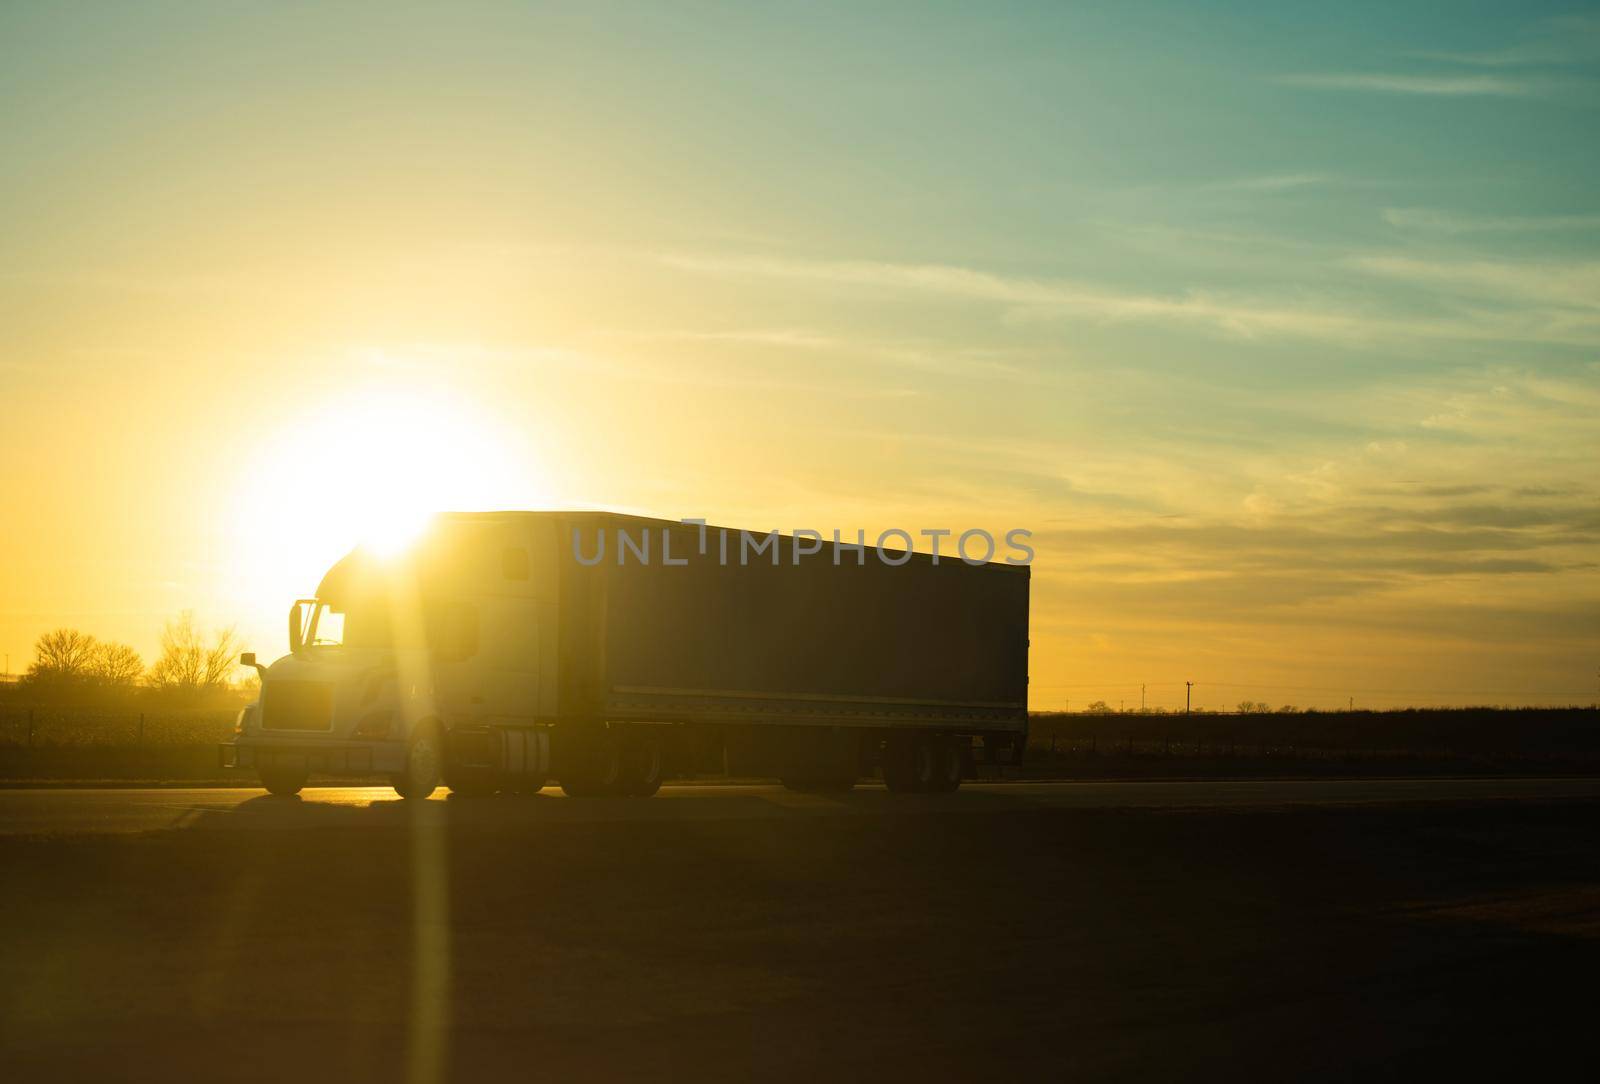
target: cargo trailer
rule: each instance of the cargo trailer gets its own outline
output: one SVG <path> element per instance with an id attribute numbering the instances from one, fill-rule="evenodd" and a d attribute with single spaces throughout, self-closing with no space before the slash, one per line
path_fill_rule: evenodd
<path id="1" fill-rule="evenodd" d="M 553 780 L 573 796 L 652 795 L 667 775 L 773 776 L 795 790 L 844 790 L 875 774 L 897 792 L 950 792 L 983 763 L 1016 763 L 1026 743 L 1029 567 L 877 548 L 869 540 L 750 532 L 599 512 L 486 512 L 441 514 L 413 546 L 391 557 L 360 547 L 336 563 L 289 615 L 290 653 L 261 670 L 261 697 L 241 713 L 235 737 L 221 750 L 225 765 L 255 768 L 273 793 L 294 793 L 313 772 L 388 777 L 404 797 L 424 797 L 442 784 L 461 794 L 533 793 Z"/>

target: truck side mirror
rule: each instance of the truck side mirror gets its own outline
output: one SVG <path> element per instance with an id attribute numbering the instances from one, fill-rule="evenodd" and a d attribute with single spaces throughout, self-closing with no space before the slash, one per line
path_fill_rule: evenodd
<path id="1" fill-rule="evenodd" d="M 257 664 L 257 657 L 255 652 L 243 652 L 239 657 L 239 664 L 243 666 L 254 668 Z"/>
<path id="2" fill-rule="evenodd" d="M 302 610 L 302 604 L 297 601 L 292 605 L 288 615 L 288 634 L 290 653 L 297 653 L 303 645 Z"/>

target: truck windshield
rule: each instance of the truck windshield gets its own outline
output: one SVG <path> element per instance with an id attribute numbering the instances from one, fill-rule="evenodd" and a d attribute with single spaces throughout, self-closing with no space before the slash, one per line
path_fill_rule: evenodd
<path id="1" fill-rule="evenodd" d="M 345 609 L 337 609 L 327 602 L 318 601 L 312 620 L 307 640 L 308 646 L 384 647 L 389 645 L 390 635 L 387 604 L 384 599 L 359 600 Z"/>

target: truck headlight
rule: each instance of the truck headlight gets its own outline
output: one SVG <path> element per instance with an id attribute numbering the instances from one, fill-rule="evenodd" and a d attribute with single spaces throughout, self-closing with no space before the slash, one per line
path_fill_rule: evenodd
<path id="1" fill-rule="evenodd" d="M 353 737 L 373 739 L 387 738 L 393 726 L 394 712 L 391 708 L 380 708 L 369 712 L 362 718 L 352 732 Z"/>

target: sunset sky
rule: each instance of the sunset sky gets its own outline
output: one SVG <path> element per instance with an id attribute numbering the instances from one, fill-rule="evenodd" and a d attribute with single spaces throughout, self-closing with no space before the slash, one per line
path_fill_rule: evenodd
<path id="1" fill-rule="evenodd" d="M 69 624 L 153 654 L 163 620 L 186 608 L 272 657 L 286 650 L 283 613 L 354 540 L 432 507 L 603 507 L 757 528 L 1030 528 L 1034 533 L 1032 706 L 1078 708 L 1092 699 L 1181 707 L 1188 678 L 1201 705 L 1591 702 L 1600 686 L 1600 20 L 1568 4 L 1262 4 L 1256 5 L 486 5 L 43 5 L 0 8 L 0 455 L 5 481 L 0 557 L 0 648 L 21 671 L 40 632 Z"/>

